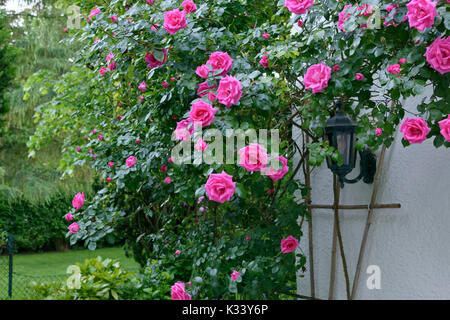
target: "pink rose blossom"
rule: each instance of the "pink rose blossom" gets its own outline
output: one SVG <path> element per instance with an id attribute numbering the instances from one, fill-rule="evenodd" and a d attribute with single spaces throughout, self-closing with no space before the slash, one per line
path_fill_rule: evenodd
<path id="1" fill-rule="evenodd" d="M 166 89 L 171 85 L 166 81 L 163 81 L 161 85 Z"/>
<path id="2" fill-rule="evenodd" d="M 181 11 L 178 9 L 173 9 L 175 10 L 165 12 L 164 21 L 164 28 L 168 33 L 173 34 L 187 26 L 186 14 L 185 11 Z"/>
<path id="3" fill-rule="evenodd" d="M 71 226 L 70 224 L 68 228 L 71 233 L 74 234 L 78 232 L 80 228 L 78 224 L 75 222 L 71 224 Z"/>
<path id="4" fill-rule="evenodd" d="M 169 163 L 173 163 L 174 158 L 171 156 L 168 160 Z"/>
<path id="5" fill-rule="evenodd" d="M 250 241 L 250 237 L 248 235 L 245 239 L 246 241 Z"/>
<path id="6" fill-rule="evenodd" d="M 414 118 L 412 119 L 406 118 L 402 124 L 400 130 L 403 134 L 403 138 L 408 141 L 412 144 L 417 144 L 422 142 L 426 140 L 426 135 L 432 130 L 428 126 L 425 120 L 421 118 Z"/>
<path id="7" fill-rule="evenodd" d="M 77 151 L 80 151 L 81 149 L 78 145 L 76 148 Z"/>
<path id="8" fill-rule="evenodd" d="M 355 78 L 357 80 L 363 80 L 364 79 L 364 75 L 360 73 L 356 73 Z"/>
<path id="9" fill-rule="evenodd" d="M 394 14 L 391 22 L 384 21 L 383 24 L 386 26 L 395 25 L 393 26 L 398 26 L 399 24 L 395 22 L 395 16 L 397 13 L 399 9 L 399 5 L 397 3 L 396 5 L 390 4 L 392 5 L 388 5 L 385 10 L 389 12 L 390 13 L 385 16 L 381 18 L 386 19 L 387 16 L 389 16 L 391 11 L 395 9 L 395 13 Z M 404 22 L 408 19 L 406 15 L 405 16 L 401 22 L 399 23 L 403 23 Z"/>
<path id="10" fill-rule="evenodd" d="M 193 147 L 197 150 L 202 151 L 206 150 L 208 146 L 205 141 L 201 138 L 199 138 L 195 146 Z"/>
<path id="11" fill-rule="evenodd" d="M 233 269 L 233 273 L 231 275 L 231 279 L 232 281 L 236 281 L 240 276 L 240 273 L 238 271 L 234 270 Z"/>
<path id="12" fill-rule="evenodd" d="M 142 101 L 144 98 L 143 96 L 138 96 L 138 99 Z"/>
<path id="13" fill-rule="evenodd" d="M 220 80 L 219 85 L 217 92 L 217 97 L 219 102 L 227 107 L 231 107 L 231 105 L 238 103 L 242 95 L 242 86 L 240 81 L 236 78 L 232 76 L 226 76 Z"/>
<path id="14" fill-rule="evenodd" d="M 180 255 L 181 253 L 181 251 L 180 250 L 176 250 L 174 254 L 176 255 Z"/>
<path id="15" fill-rule="evenodd" d="M 160 172 L 167 172 L 168 168 L 168 166 L 166 165 L 162 165 L 160 170 L 162 171 Z"/>
<path id="16" fill-rule="evenodd" d="M 268 66 L 268 56 L 263 56 L 260 61 L 260 64 L 265 68 L 269 67 Z"/>
<path id="17" fill-rule="evenodd" d="M 147 67 L 150 68 L 155 68 L 157 67 L 165 64 L 167 60 L 167 49 L 163 48 L 161 51 L 163 54 L 163 61 L 159 61 L 155 58 L 153 53 L 147 52 L 146 51 L 145 58 L 145 62 L 149 63 L 148 64 Z"/>
<path id="18" fill-rule="evenodd" d="M 270 34 L 264 33 L 263 32 L 262 37 L 267 40 L 270 36 Z"/>
<path id="19" fill-rule="evenodd" d="M 72 221 L 73 219 L 73 215 L 70 213 L 69 213 L 65 215 L 65 219 L 68 221 Z"/>
<path id="20" fill-rule="evenodd" d="M 209 101 L 214 102 L 217 98 L 216 94 L 213 92 L 209 92 L 207 96 L 208 100 L 211 100 Z"/>
<path id="21" fill-rule="evenodd" d="M 286 238 L 281 240 L 281 249 L 282 253 L 288 253 L 293 251 L 297 248 L 299 241 L 291 235 Z"/>
<path id="22" fill-rule="evenodd" d="M 245 168 L 248 171 L 260 171 L 266 167 L 268 160 L 268 155 L 265 148 L 261 146 L 257 143 L 251 143 L 247 146 L 242 148 L 237 152 L 240 158 L 239 163 L 240 166 Z"/>
<path id="23" fill-rule="evenodd" d="M 113 168 L 115 163 L 113 162 L 108 162 L 108 166 L 111 168 Z"/>
<path id="24" fill-rule="evenodd" d="M 145 92 L 146 91 L 147 83 L 146 85 L 145 81 L 144 81 L 140 83 L 138 87 L 138 88 L 141 92 Z"/>
<path id="25" fill-rule="evenodd" d="M 112 15 L 111 17 L 111 21 L 114 23 L 116 23 L 118 20 L 116 16 Z"/>
<path id="26" fill-rule="evenodd" d="M 163 182 L 166 184 L 170 184 L 171 182 L 171 178 L 170 177 L 166 177 Z"/>
<path id="27" fill-rule="evenodd" d="M 218 51 L 213 53 L 209 56 L 208 62 L 207 60 L 206 65 L 211 65 L 213 69 L 212 70 L 213 72 L 217 70 L 224 70 L 219 74 L 214 75 L 217 76 L 224 76 L 228 73 L 232 66 L 233 59 L 229 56 L 227 52 L 222 52 Z"/>
<path id="28" fill-rule="evenodd" d="M 141 141 L 138 137 L 138 139 L 136 139 L 136 143 L 139 144 L 141 143 Z"/>
<path id="29" fill-rule="evenodd" d="M 232 181 L 233 176 L 229 175 L 223 170 L 221 174 L 210 174 L 205 186 L 206 193 L 209 199 L 209 200 L 221 203 L 223 203 L 230 200 L 233 195 L 235 191 L 236 182 Z"/>
<path id="30" fill-rule="evenodd" d="M 100 135 L 98 135 L 98 140 L 100 140 L 100 141 L 104 139 L 104 136 Z"/>
<path id="31" fill-rule="evenodd" d="M 208 77 L 210 71 L 208 66 L 204 64 L 198 67 L 197 66 L 196 73 L 197 75 L 202 78 L 205 79 Z"/>
<path id="32" fill-rule="evenodd" d="M 399 64 L 396 64 L 388 66 L 387 71 L 392 74 L 396 74 L 400 73 L 400 66 Z"/>
<path id="33" fill-rule="evenodd" d="M 438 122 L 440 128 L 440 132 L 443 137 L 449 142 L 450 142 L 450 115 L 448 115 L 447 119 L 442 120 Z"/>
<path id="34" fill-rule="evenodd" d="M 430 66 L 441 74 L 444 74 L 450 71 L 450 37 L 445 38 L 437 37 L 431 45 L 427 47 L 425 55 L 426 59 Z"/>
<path id="35" fill-rule="evenodd" d="M 344 6 L 343 10 L 339 13 L 338 27 L 341 31 L 346 32 L 344 28 L 343 27 L 344 22 L 349 18 L 350 18 L 351 14 L 349 13 L 347 13 L 347 9 L 351 8 L 352 6 L 352 4 L 350 4 L 345 6 Z"/>
<path id="36" fill-rule="evenodd" d="M 72 205 L 75 209 L 79 210 L 84 206 L 85 200 L 84 192 L 80 193 L 77 193 L 74 197 L 72 201 Z"/>
<path id="37" fill-rule="evenodd" d="M 93 17 L 97 15 L 101 12 L 100 9 L 95 9 L 91 10 L 89 15 L 88 17 L 88 21 L 92 20 Z"/>
<path id="38" fill-rule="evenodd" d="M 110 61 L 112 62 L 108 65 L 108 69 L 111 71 L 115 70 L 116 68 L 116 63 L 114 61 Z"/>
<path id="39" fill-rule="evenodd" d="M 214 118 L 217 111 L 218 110 L 214 108 L 209 104 L 207 103 L 202 100 L 197 100 L 196 102 L 192 104 L 192 107 L 189 113 L 189 120 L 193 123 L 200 122 L 202 126 L 202 127 L 209 126 L 212 122 Z"/>
<path id="40" fill-rule="evenodd" d="M 174 133 L 177 139 L 181 141 L 185 141 L 189 140 L 194 131 L 194 126 L 190 120 L 189 119 L 185 119 L 177 123 L 177 126 L 174 132 Z"/>
<path id="41" fill-rule="evenodd" d="M 119 115 L 117 116 L 117 120 L 121 121 L 119 120 L 123 119 L 123 116 Z"/>
<path id="42" fill-rule="evenodd" d="M 284 176 L 289 170 L 289 166 L 287 165 L 288 161 L 287 159 L 282 156 L 279 156 L 278 159 L 282 164 L 283 167 L 281 169 L 277 170 L 276 169 L 272 167 L 264 169 L 264 173 L 271 179 L 275 181 L 278 180 L 282 179 Z"/>
<path id="43" fill-rule="evenodd" d="M 99 71 L 100 75 L 103 76 L 104 76 L 104 75 L 107 71 L 107 69 L 105 67 L 101 67 Z"/>
<path id="44" fill-rule="evenodd" d="M 209 86 L 207 81 L 200 83 L 198 86 L 197 94 L 201 97 L 202 97 L 208 94 L 209 92 L 208 90 L 216 88 L 216 85 L 213 85 Z"/>
<path id="45" fill-rule="evenodd" d="M 198 9 L 197 8 L 194 2 L 189 0 L 185 0 L 181 5 L 183 8 L 185 12 L 190 13 L 194 12 Z"/>
<path id="46" fill-rule="evenodd" d="M 99 38 L 95 38 L 94 41 L 94 43 L 96 43 L 101 40 Z"/>
<path id="47" fill-rule="evenodd" d="M 401 65 L 405 64 L 406 63 L 406 59 L 404 58 L 400 58 L 402 59 L 399 59 L 398 63 Z"/>
<path id="48" fill-rule="evenodd" d="M 153 4 L 155 0 L 146 0 L 147 4 L 149 5 Z"/>
<path id="49" fill-rule="evenodd" d="M 272 189 L 269 189 L 267 192 L 268 195 L 270 195 L 276 190 Z"/>
<path id="50" fill-rule="evenodd" d="M 313 94 L 314 93 L 322 92 L 321 91 L 328 86 L 328 82 L 331 77 L 331 68 L 327 66 L 323 63 L 313 65 L 308 68 L 304 77 L 303 82 L 306 89 L 311 89 Z"/>
<path id="51" fill-rule="evenodd" d="M 314 0 L 285 0 L 285 7 L 290 11 L 296 14 L 302 14 L 306 13 L 309 8 L 314 4 Z"/>
<path id="52" fill-rule="evenodd" d="M 191 300 L 191 296 L 185 291 L 185 285 L 183 282 L 179 281 L 178 280 L 171 288 L 171 296 L 172 300 Z"/>
<path id="53" fill-rule="evenodd" d="M 303 27 L 304 22 L 303 21 L 299 19 L 297 22 L 297 24 L 300 28 Z"/>
<path id="54" fill-rule="evenodd" d="M 112 180 L 112 178 L 111 177 L 107 177 L 106 180 L 107 182 L 111 182 Z"/>
<path id="55" fill-rule="evenodd" d="M 340 67 L 339 65 L 334 65 L 333 68 L 334 73 L 335 72 L 339 71 Z"/>
<path id="56" fill-rule="evenodd" d="M 417 30 L 422 31 L 427 28 L 432 26 L 434 23 L 434 19 L 437 14 L 436 5 L 438 3 L 430 0 L 411 0 L 406 6 L 408 10 L 406 16 L 408 19 L 410 27 L 415 27 Z"/>
<path id="57" fill-rule="evenodd" d="M 63 27 L 63 32 L 67 32 L 67 28 L 65 27 Z"/>
<path id="58" fill-rule="evenodd" d="M 382 133 L 382 129 L 380 128 L 376 128 L 375 132 L 376 136 L 380 136 Z"/>
<path id="59" fill-rule="evenodd" d="M 133 156 L 131 156 L 126 159 L 126 165 L 128 168 L 133 167 L 136 165 L 137 159 Z"/>

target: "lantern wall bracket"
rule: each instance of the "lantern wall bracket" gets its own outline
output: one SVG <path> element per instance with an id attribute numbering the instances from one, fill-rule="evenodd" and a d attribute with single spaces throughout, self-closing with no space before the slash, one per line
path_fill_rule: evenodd
<path id="1" fill-rule="evenodd" d="M 363 179 L 363 182 L 369 184 L 373 183 L 376 170 L 376 160 L 375 156 L 372 152 L 371 149 L 366 146 L 362 151 L 359 151 L 360 159 L 360 174 L 356 178 L 352 179 L 348 179 L 343 176 L 339 176 L 340 184 L 342 189 L 344 187 L 344 183 L 348 183 L 352 184 L 357 182 Z"/>

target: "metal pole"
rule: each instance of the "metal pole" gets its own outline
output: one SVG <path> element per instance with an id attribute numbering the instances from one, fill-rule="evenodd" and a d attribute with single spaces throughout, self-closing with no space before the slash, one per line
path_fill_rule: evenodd
<path id="1" fill-rule="evenodd" d="M 8 243 L 9 251 L 9 276 L 8 291 L 8 295 L 11 300 L 12 296 L 12 290 L 13 272 L 13 244 L 14 238 L 12 234 L 10 234 L 9 237 L 9 245 Z"/>

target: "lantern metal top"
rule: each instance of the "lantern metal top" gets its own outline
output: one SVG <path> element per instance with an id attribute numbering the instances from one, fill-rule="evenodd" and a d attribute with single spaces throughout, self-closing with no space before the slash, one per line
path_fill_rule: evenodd
<path id="1" fill-rule="evenodd" d="M 350 129 L 354 129 L 358 126 L 347 116 L 345 114 L 342 110 L 341 106 L 342 102 L 340 100 L 337 102 L 338 110 L 336 114 L 336 115 L 326 121 L 326 129 L 336 127 L 345 127 Z"/>

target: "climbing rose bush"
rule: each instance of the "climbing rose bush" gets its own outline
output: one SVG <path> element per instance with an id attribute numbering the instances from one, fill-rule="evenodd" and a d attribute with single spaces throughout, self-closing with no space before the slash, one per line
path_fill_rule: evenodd
<path id="1" fill-rule="evenodd" d="M 282 297 L 278 292 L 295 293 L 297 276 L 307 269 L 302 227 L 309 218 L 305 203 L 308 188 L 299 174 L 307 160 L 311 167 L 320 166 L 328 156 L 339 162 L 340 156 L 324 139 L 325 122 L 336 112 L 336 99 L 342 100 L 344 112 L 358 124 L 356 147 L 361 151 L 366 145 L 374 151 L 384 144 L 389 147 L 394 140 L 396 130 L 401 130 L 403 146 L 430 142 L 436 147 L 449 147 L 448 116 L 450 112 L 448 43 L 450 20 L 447 2 L 423 0 L 391 2 L 382 1 L 340 2 L 330 0 L 230 1 L 226 0 L 206 1 L 141 0 L 130 3 L 111 1 L 108 6 L 87 2 L 82 10 L 88 20 L 81 30 L 69 30 L 68 36 L 84 45 L 72 70 L 53 83 L 54 99 L 36 109 L 37 130 L 29 142 L 31 154 L 56 135 L 64 139 L 62 166 L 68 179 L 82 166 L 91 166 L 94 178 L 93 191 L 86 191 L 83 205 L 72 208 L 71 227 L 67 234 L 72 244 L 81 241 L 92 250 L 99 240 L 116 230 L 126 237 L 126 248 L 142 266 L 158 261 L 158 269 L 170 275 L 172 289 L 163 293 L 167 298 L 218 299 L 273 299 Z M 233 147 L 234 163 L 207 163 L 197 160 L 196 156 L 217 152 L 214 140 L 195 131 L 197 127 L 219 131 L 226 141 L 226 129 L 278 129 L 280 143 L 278 154 L 271 148 L 271 135 L 267 144 L 248 136 L 243 146 Z M 425 92 L 429 95 L 413 111 L 402 101 Z M 192 152 L 181 157 L 172 155 L 173 148 L 189 144 Z M 293 128 L 309 139 L 301 142 Z M 280 168 L 273 168 L 272 159 L 278 159 Z M 183 163 L 187 158 L 192 164 Z"/>

